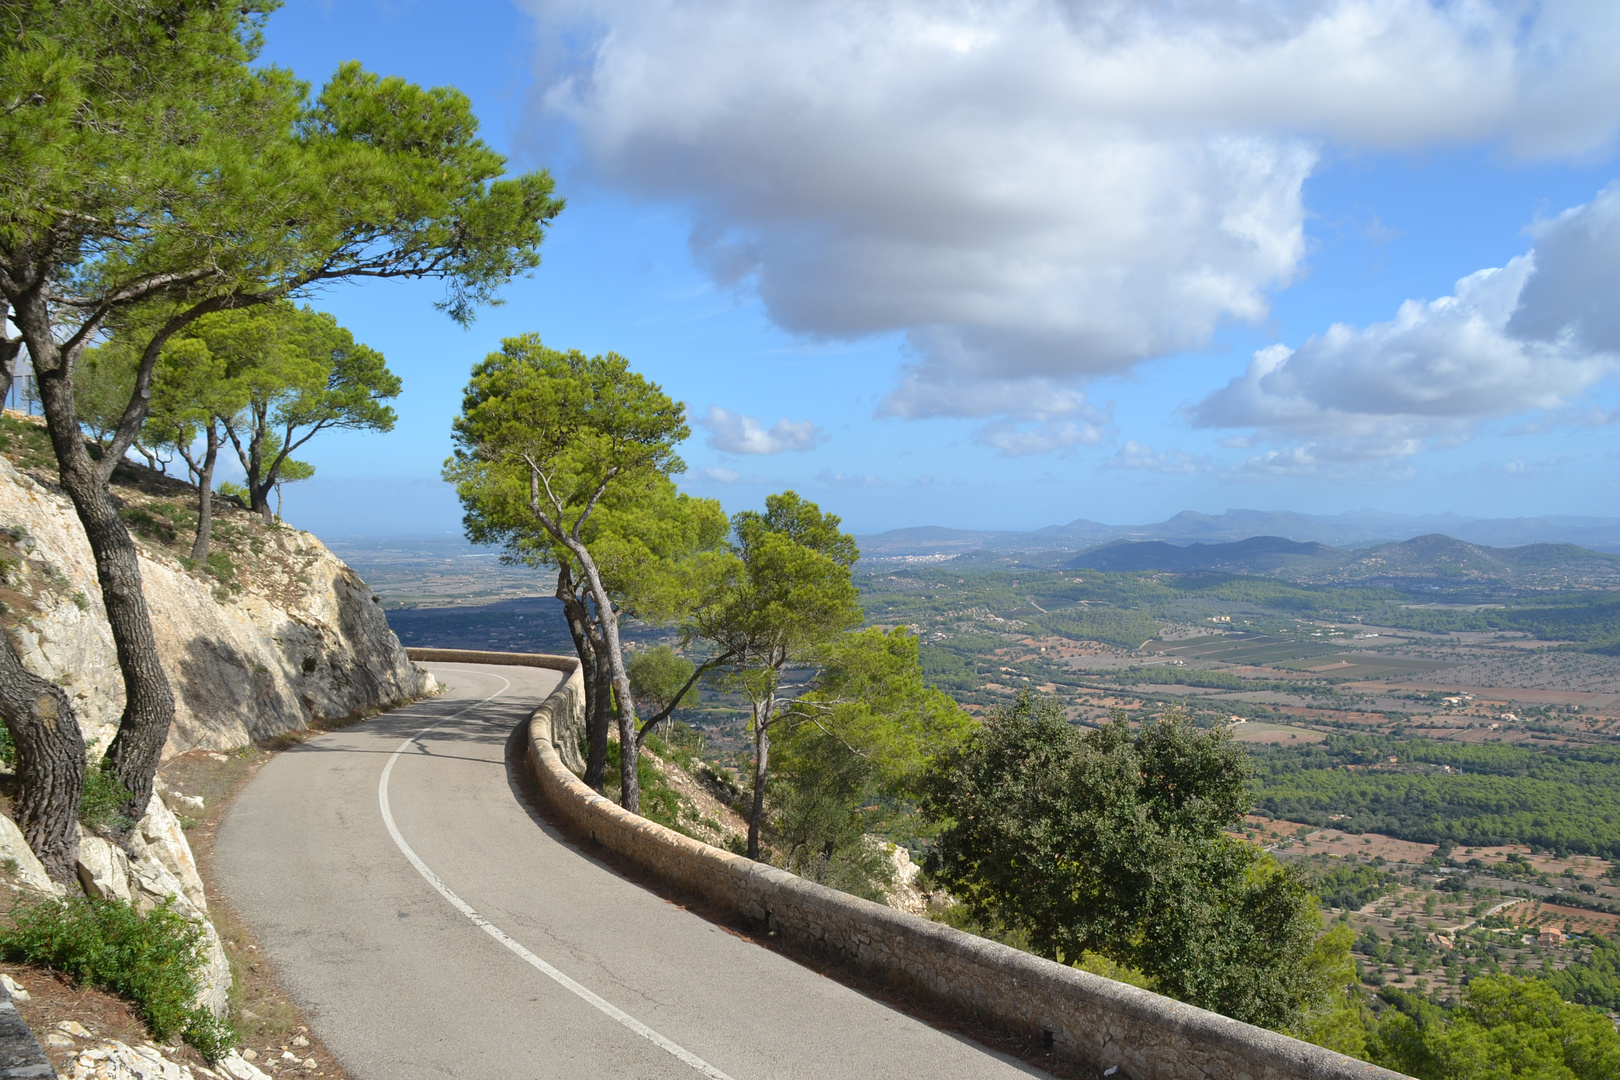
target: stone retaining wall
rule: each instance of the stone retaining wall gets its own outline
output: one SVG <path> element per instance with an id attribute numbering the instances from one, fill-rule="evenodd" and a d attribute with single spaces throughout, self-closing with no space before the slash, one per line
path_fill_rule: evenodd
<path id="1" fill-rule="evenodd" d="M 407 656 L 415 662 L 471 663 L 492 665 L 537 667 L 569 673 L 545 704 L 552 706 L 552 727 L 558 756 L 573 774 L 582 774 L 586 768 L 582 750 L 584 731 L 584 690 L 580 666 L 576 658 L 550 655 L 421 648 L 407 648 Z"/>
<path id="2" fill-rule="evenodd" d="M 585 786 L 567 767 L 554 741 L 565 730 L 564 746 L 574 742 L 572 726 L 583 711 L 583 684 L 572 658 L 412 648 L 411 659 L 541 666 L 573 672 L 530 717 L 526 758 L 550 807 L 578 833 L 589 835 L 675 888 L 697 895 L 766 929 L 797 950 L 855 967 L 950 1008 L 1043 1042 L 1064 1058 L 1131 1080 L 1406 1080 L 1400 1074 L 1158 995 L 1049 961 L 991 941 L 845 894 L 688 838 L 628 812 Z"/>

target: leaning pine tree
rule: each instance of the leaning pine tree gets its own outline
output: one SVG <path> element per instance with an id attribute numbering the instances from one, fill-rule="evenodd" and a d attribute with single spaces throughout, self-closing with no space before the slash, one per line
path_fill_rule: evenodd
<path id="1" fill-rule="evenodd" d="M 376 277 L 431 277 L 448 283 L 442 307 L 463 323 L 507 281 L 536 266 L 545 224 L 562 209 L 544 172 L 504 179 L 505 160 L 476 137 L 476 123 L 465 95 L 369 74 L 352 62 L 341 67 L 316 98 L 284 69 L 253 65 L 272 0 L 137 0 L 114 6 L 103 0 L 0 0 L 0 24 L 29 31 L 0 35 L 0 100 L 18 103 L 0 113 L 0 310 L 19 331 L 0 346 L 0 379 L 8 379 L 25 348 L 37 379 L 61 480 L 90 541 L 125 687 L 125 709 L 106 766 L 131 795 L 127 812 L 143 812 L 175 711 L 141 586 L 137 554 L 107 484 L 143 427 L 158 359 L 171 338 L 207 314 L 295 297 L 326 282 Z M 77 844 L 75 822 L 83 756 L 82 734 L 64 698 L 24 670 L 9 642 L 0 645 L 0 709 L 17 745 L 23 787 L 18 814 L 26 837 L 54 877 L 70 880 Z M 99 458 L 88 451 L 75 400 L 75 375 L 85 351 L 121 313 L 136 306 L 157 314 L 139 356 L 123 415 Z"/>
<path id="2" fill-rule="evenodd" d="M 621 610 L 602 560 L 604 549 L 616 549 L 637 529 L 615 528 L 599 533 L 596 526 L 610 515 L 633 518 L 644 494 L 656 494 L 670 487 L 669 476 L 685 471 L 674 447 L 689 435 L 684 407 L 629 367 L 625 358 L 612 353 L 593 357 L 547 348 L 535 334 L 505 339 L 501 348 L 474 367 L 461 414 L 454 423 L 455 454 L 445 464 L 445 478 L 455 483 L 466 510 L 469 533 L 489 540 L 500 536 L 582 580 L 604 647 L 595 659 L 604 664 L 620 738 L 621 802 L 626 809 L 639 813 L 637 717 L 620 635 Z"/>

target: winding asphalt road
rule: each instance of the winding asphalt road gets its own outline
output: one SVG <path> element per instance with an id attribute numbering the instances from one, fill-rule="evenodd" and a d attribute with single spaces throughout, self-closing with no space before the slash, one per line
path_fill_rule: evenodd
<path id="1" fill-rule="evenodd" d="M 529 808 L 517 761 L 509 757 L 515 730 L 557 681 L 558 673 L 528 668 L 432 664 L 448 694 L 303 743 L 269 762 L 237 798 L 216 838 L 215 883 L 245 919 L 328 1048 L 360 1080 L 585 1078 L 750 1080 L 908 1078 L 992 1080 L 1045 1075 L 969 1041 L 929 1026 L 730 933 L 623 878 L 571 843 Z"/>

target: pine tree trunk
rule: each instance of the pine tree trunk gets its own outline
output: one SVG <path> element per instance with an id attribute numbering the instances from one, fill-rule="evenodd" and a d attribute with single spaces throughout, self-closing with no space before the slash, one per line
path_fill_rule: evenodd
<path id="1" fill-rule="evenodd" d="M 565 616 L 581 667 L 581 673 L 585 694 L 585 718 L 587 737 L 586 769 L 582 781 L 598 792 L 603 790 L 606 762 L 608 719 L 604 704 L 609 698 L 606 666 L 598 652 L 605 647 L 605 642 L 599 642 L 600 633 L 594 633 L 586 601 L 575 591 L 575 585 L 569 567 L 565 564 L 559 567 L 556 596 L 563 603 Z"/>
<path id="2" fill-rule="evenodd" d="M 578 561 L 587 581 L 596 611 L 596 619 L 606 643 L 606 658 L 610 676 L 608 697 L 612 700 L 620 734 L 621 807 L 639 815 L 639 778 L 637 769 L 638 751 L 636 724 L 630 685 L 619 636 L 618 618 L 593 560 L 585 546 L 576 540 L 564 541 Z"/>
<path id="3" fill-rule="evenodd" d="M 16 748 L 16 767 L 22 785 L 14 814 L 25 839 L 52 879 L 68 885 L 75 880 L 78 849 L 78 818 L 86 762 L 85 747 L 80 726 L 69 698 L 61 688 L 25 670 L 8 635 L 0 634 L 0 694 L 0 712 Z"/>
<path id="4" fill-rule="evenodd" d="M 198 498 L 199 521 L 196 535 L 190 557 L 201 568 L 205 566 L 209 554 L 212 518 L 212 478 L 221 444 L 217 423 L 211 419 L 206 428 L 207 447 L 198 482 L 199 491 Z"/>
<path id="5" fill-rule="evenodd" d="M 117 734 L 108 750 L 115 778 L 132 794 L 125 813 L 138 820 L 150 799 L 154 776 L 174 718 L 174 699 L 160 656 L 143 590 L 136 546 L 114 504 L 108 485 L 88 453 L 78 420 L 70 374 L 70 361 L 55 344 L 36 345 L 37 334 L 29 334 L 40 395 L 59 468 L 60 482 L 73 504 L 94 554 L 103 600 L 125 686 L 126 703 Z M 34 350 L 51 350 L 47 361 Z"/>
<path id="6" fill-rule="evenodd" d="M 258 514 L 268 524 L 274 522 L 274 515 L 268 500 L 269 488 L 252 485 L 250 489 L 250 507 L 251 511 Z"/>
<path id="7" fill-rule="evenodd" d="M 607 653 L 606 641 L 599 628 L 590 639 L 594 656 L 592 674 L 593 681 L 592 698 L 593 711 L 587 716 L 587 767 L 584 781 L 600 792 L 604 787 L 609 733 L 612 722 L 612 675 Z"/>
<path id="8" fill-rule="evenodd" d="M 755 740 L 756 753 L 753 780 L 753 789 L 747 843 L 747 857 L 753 860 L 759 860 L 761 827 L 764 815 L 764 799 L 770 747 L 769 734 L 770 718 L 774 708 L 774 694 L 771 699 L 754 704 Z"/>

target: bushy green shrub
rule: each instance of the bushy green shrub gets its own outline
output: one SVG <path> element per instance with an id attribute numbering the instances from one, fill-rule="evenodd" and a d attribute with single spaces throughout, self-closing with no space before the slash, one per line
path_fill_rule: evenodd
<path id="1" fill-rule="evenodd" d="M 172 898 L 144 914 L 125 901 L 71 896 L 64 900 L 45 900 L 23 903 L 13 910 L 13 926 L 0 931 L 0 954 L 10 961 L 42 965 L 126 998 L 136 1005 L 156 1040 L 165 1041 L 177 1033 L 212 1061 L 221 1056 L 238 1040 L 232 1025 L 192 1003 L 199 989 L 198 973 L 206 962 L 203 926 L 172 907 Z"/>
<path id="2" fill-rule="evenodd" d="M 681 821 L 681 804 L 679 796 L 659 769 L 644 757 L 637 756 L 637 775 L 640 792 L 640 816 L 684 834 L 688 831 Z M 604 795 L 618 801 L 621 784 L 620 777 L 620 747 L 618 741 L 610 741 L 607 750 L 607 760 L 604 781 Z"/>
<path id="3" fill-rule="evenodd" d="M 135 822 L 122 812 L 131 798 L 131 794 L 125 786 L 117 780 L 103 762 L 101 766 L 92 766 L 86 769 L 82 792 L 79 819 L 89 829 L 128 831 Z"/>

